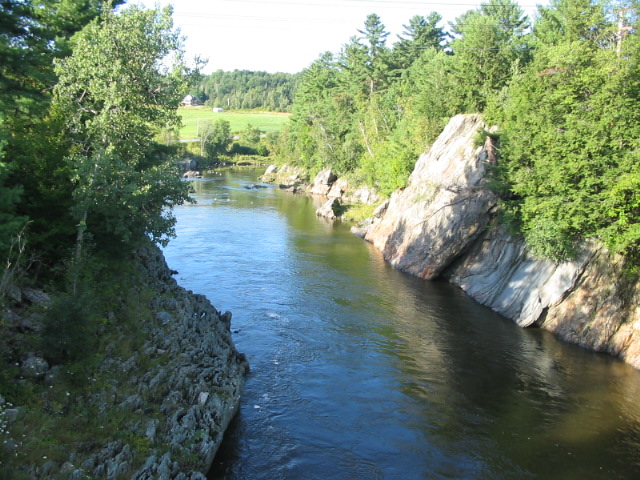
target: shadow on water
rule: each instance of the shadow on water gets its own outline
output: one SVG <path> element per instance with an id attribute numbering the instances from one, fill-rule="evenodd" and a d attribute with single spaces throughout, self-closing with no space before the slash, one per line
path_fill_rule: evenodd
<path id="1" fill-rule="evenodd" d="M 208 296 L 219 310 L 232 310 L 234 339 L 239 350 L 247 354 L 252 366 L 239 413 L 231 425 L 207 478 L 214 479 L 509 479 L 530 478 L 553 479 L 640 478 L 640 373 L 620 362 L 561 342 L 539 330 L 523 330 L 473 301 L 457 288 L 440 281 L 428 282 L 400 273 L 386 264 L 375 248 L 350 234 L 346 225 L 327 223 L 313 213 L 322 200 L 294 195 L 273 188 L 245 189 L 256 180 L 254 172 L 232 170 L 194 183 L 199 204 L 176 209 L 178 238 L 164 251 L 170 266 L 181 272 L 177 279 L 183 286 Z"/>

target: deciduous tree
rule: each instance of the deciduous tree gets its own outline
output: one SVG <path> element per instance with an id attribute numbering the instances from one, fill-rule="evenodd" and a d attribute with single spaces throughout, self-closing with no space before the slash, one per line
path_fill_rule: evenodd
<path id="1" fill-rule="evenodd" d="M 73 174 L 75 204 L 73 209 L 77 225 L 76 258 L 81 254 L 86 230 L 111 241 L 133 242 L 144 234 L 163 244 L 172 233 L 175 220 L 168 207 L 187 201 L 187 188 L 161 158 L 154 154 L 154 134 L 161 129 L 178 126 L 177 106 L 186 90 L 185 76 L 188 72 L 182 60 L 180 36 L 172 29 L 171 9 L 145 10 L 138 7 L 130 7 L 117 14 L 107 10 L 74 38 L 73 55 L 61 61 L 57 67 L 59 82 L 55 90 L 54 114 L 64 119 L 67 135 L 72 139 L 73 147 L 67 160 Z"/>

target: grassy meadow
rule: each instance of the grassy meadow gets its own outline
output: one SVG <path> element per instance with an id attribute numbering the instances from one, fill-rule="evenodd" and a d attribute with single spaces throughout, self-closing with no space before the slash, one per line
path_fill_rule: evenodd
<path id="1" fill-rule="evenodd" d="M 220 113 L 213 113 L 212 108 L 202 106 L 200 107 L 183 107 L 179 108 L 179 114 L 181 114 L 183 126 L 180 131 L 180 139 L 194 139 L 199 137 L 198 130 L 199 126 L 203 126 L 209 122 L 214 122 L 218 120 L 225 120 L 230 123 L 232 133 L 236 134 L 246 129 L 248 124 L 265 132 L 280 131 L 287 122 L 289 117 L 289 113 L 271 112 L 227 111 Z"/>

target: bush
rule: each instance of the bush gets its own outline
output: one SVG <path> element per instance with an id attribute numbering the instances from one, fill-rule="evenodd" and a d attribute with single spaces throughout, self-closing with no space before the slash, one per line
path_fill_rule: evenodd
<path id="1" fill-rule="evenodd" d="M 74 294 L 62 294 L 54 299 L 51 306 L 45 314 L 45 326 L 42 338 L 42 349 L 46 358 L 50 363 L 57 364 L 85 359 L 95 350 L 97 343 L 96 339 L 97 323 L 92 316 L 92 302 L 87 294 L 78 293 Z"/>

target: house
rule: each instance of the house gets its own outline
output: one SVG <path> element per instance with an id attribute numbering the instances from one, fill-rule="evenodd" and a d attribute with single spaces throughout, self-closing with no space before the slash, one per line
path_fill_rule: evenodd
<path id="1" fill-rule="evenodd" d="M 201 101 L 196 97 L 192 95 L 189 95 L 185 96 L 181 103 L 181 105 L 186 106 L 192 106 L 201 105 Z"/>

